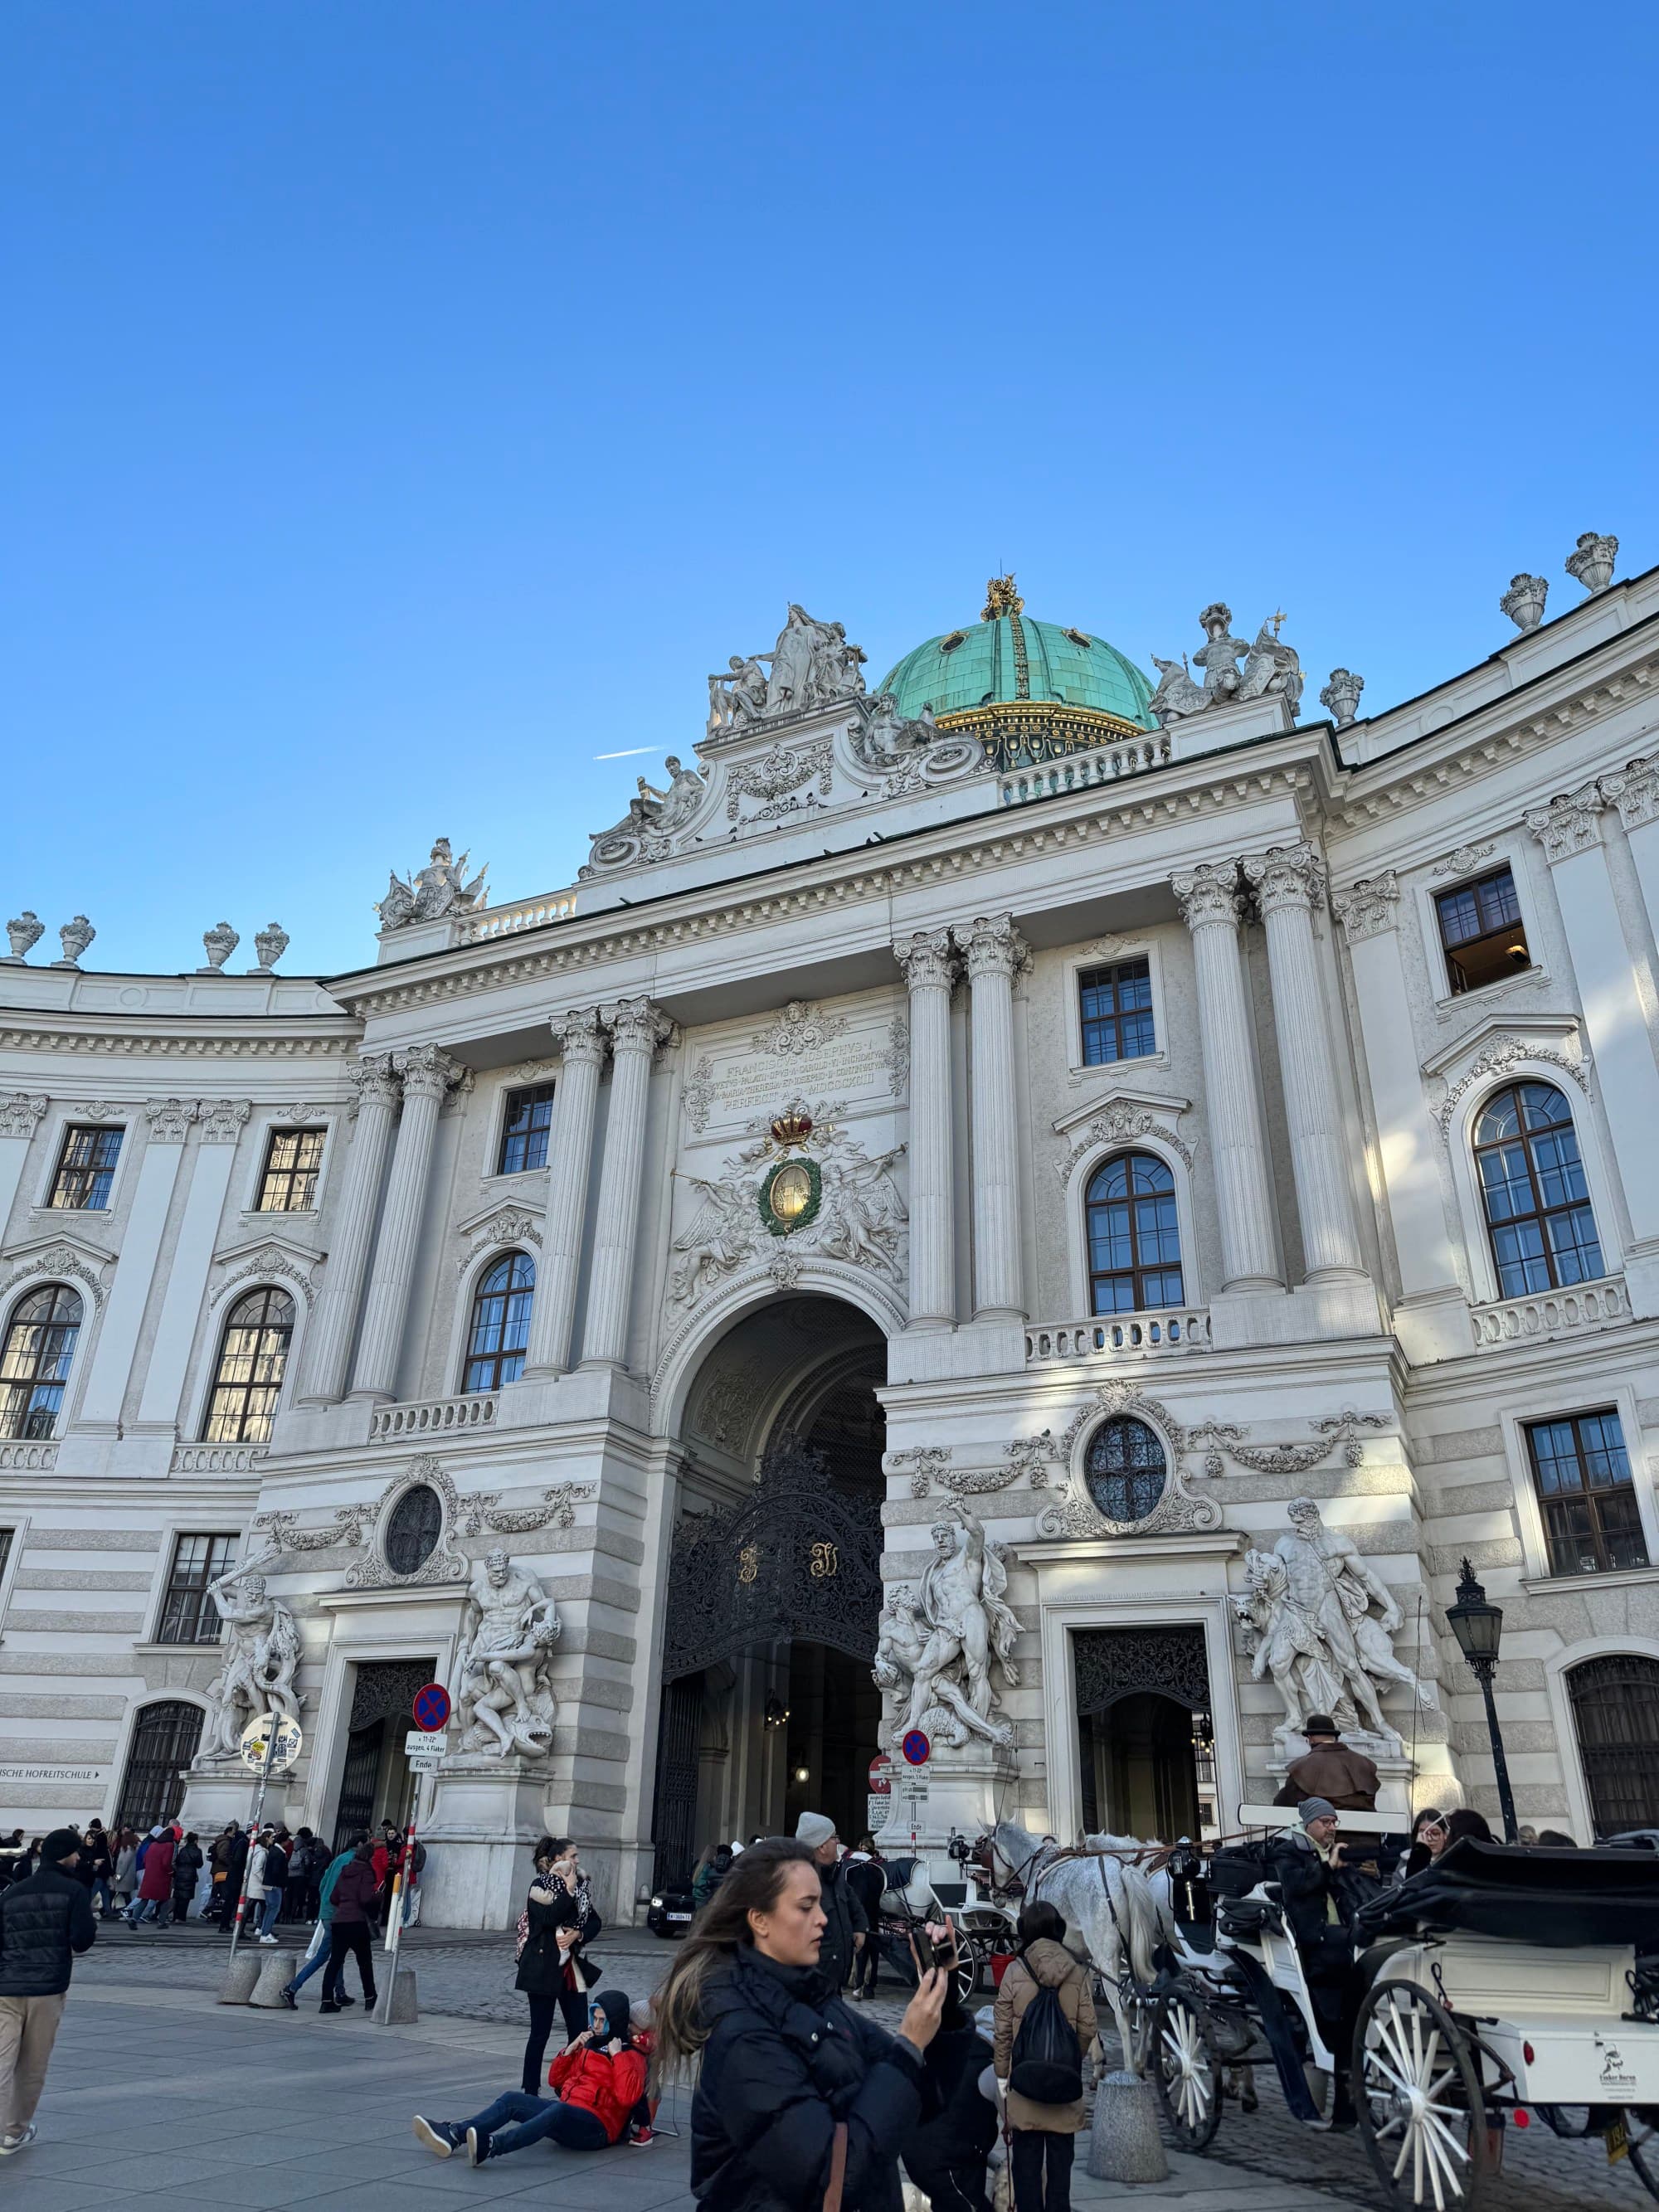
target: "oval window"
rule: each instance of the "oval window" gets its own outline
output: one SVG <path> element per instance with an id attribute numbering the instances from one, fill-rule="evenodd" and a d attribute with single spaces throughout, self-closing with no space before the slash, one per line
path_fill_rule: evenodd
<path id="1" fill-rule="evenodd" d="M 408 1576 L 417 1571 L 435 1550 L 442 1528 L 442 1503 L 437 1492 L 428 1485 L 412 1486 L 398 1500 L 388 1519 L 384 1549 L 388 1565 L 394 1573 Z"/>
<path id="2" fill-rule="evenodd" d="M 1153 1512 L 1163 1495 L 1168 1477 L 1164 1449 L 1156 1432 L 1140 1420 L 1125 1416 L 1110 1419 L 1100 1427 L 1091 1440 L 1085 1462 L 1085 1476 L 1092 1502 L 1105 1518 L 1125 1524 L 1142 1522 Z"/>

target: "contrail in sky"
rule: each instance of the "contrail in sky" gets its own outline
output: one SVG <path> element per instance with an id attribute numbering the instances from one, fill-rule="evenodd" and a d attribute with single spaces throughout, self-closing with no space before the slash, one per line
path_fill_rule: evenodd
<path id="1" fill-rule="evenodd" d="M 609 760 L 653 752 L 658 749 L 653 746 L 642 746 L 592 757 L 597 761 Z"/>

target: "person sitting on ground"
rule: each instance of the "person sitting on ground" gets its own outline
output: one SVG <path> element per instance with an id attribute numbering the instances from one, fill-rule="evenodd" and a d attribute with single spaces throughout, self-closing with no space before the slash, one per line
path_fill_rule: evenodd
<path id="1" fill-rule="evenodd" d="M 412 2122 L 415 2136 L 433 2154 L 447 2159 L 463 2148 L 474 2167 L 544 2140 L 571 2149 L 599 2149 L 618 2142 L 647 2089 L 647 2060 L 632 2046 L 629 1999 L 619 1990 L 601 1990 L 594 2002 L 592 2026 L 553 2061 L 548 2077 L 555 2096 L 547 2099 L 509 2090 L 471 2120 L 432 2123 L 417 2114 Z"/>
<path id="2" fill-rule="evenodd" d="M 1309 1742 L 1309 1751 L 1288 1763 L 1285 1782 L 1272 1802 L 1279 1805 L 1297 1805 L 1316 1796 L 1327 1800 L 1339 1811 L 1375 1811 L 1380 1783 L 1377 1767 L 1370 1759 L 1342 1743 L 1337 1723 L 1328 1714 L 1313 1714 L 1305 1720 L 1303 1731 Z"/>

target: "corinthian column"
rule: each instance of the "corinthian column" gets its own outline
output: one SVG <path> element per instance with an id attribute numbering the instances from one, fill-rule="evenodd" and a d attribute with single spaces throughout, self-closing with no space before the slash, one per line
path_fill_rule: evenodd
<path id="1" fill-rule="evenodd" d="M 403 1083 L 404 1105 L 374 1258 L 351 1392 L 353 1398 L 386 1399 L 394 1395 L 415 1253 L 428 1182 L 438 1114 L 446 1092 L 459 1079 L 461 1069 L 436 1046 L 426 1045 L 395 1055 L 394 1066 Z"/>
<path id="2" fill-rule="evenodd" d="M 1324 1000 L 1320 991 L 1312 921 L 1313 905 L 1325 896 L 1324 864 L 1312 848 L 1304 842 L 1243 860 L 1243 868 L 1264 916 L 1278 1048 L 1307 1281 L 1363 1274 L 1341 1137 Z"/>
<path id="3" fill-rule="evenodd" d="M 1024 1316 L 1018 1174 L 1018 1170 L 1012 1015 L 1012 979 L 1027 958 L 1026 948 L 1009 915 L 976 918 L 967 929 L 954 933 L 969 976 L 971 996 L 970 1096 L 972 1127 L 975 1318 L 1015 1321 Z"/>
<path id="4" fill-rule="evenodd" d="M 323 1285 L 307 1339 L 307 1374 L 301 1402 L 331 1405 L 344 1395 L 350 1348 L 358 1314 L 398 1087 L 389 1054 L 366 1055 L 346 1072 L 358 1095 L 356 1122 L 337 1214 L 331 1231 Z"/>
<path id="5" fill-rule="evenodd" d="M 562 1055 L 549 1152 L 546 1216 L 532 1306 L 525 1372 L 526 1378 L 553 1376 L 566 1371 L 570 1364 L 572 1330 L 587 1202 L 596 1100 L 607 1041 L 596 1009 L 570 1012 L 550 1025 Z"/>
<path id="6" fill-rule="evenodd" d="M 643 1178 L 643 1150 L 651 1069 L 654 1054 L 672 1038 L 675 1025 L 646 997 L 621 1000 L 605 1019 L 611 1038 L 613 1067 L 583 1347 L 582 1365 L 625 1366 L 629 1312 Z"/>
<path id="7" fill-rule="evenodd" d="M 912 1327 L 950 1328 L 956 1320 L 950 1008 L 955 964 L 949 930 L 915 933 L 895 944 L 894 953 L 908 986 L 909 1322 Z"/>
<path id="8" fill-rule="evenodd" d="M 1238 907 L 1233 866 L 1205 864 L 1173 878 L 1171 885 L 1193 939 L 1209 1136 L 1214 1158 L 1224 1289 L 1282 1289 L 1277 1269 L 1267 1159 L 1255 1085 L 1255 1056 L 1238 942 Z"/>

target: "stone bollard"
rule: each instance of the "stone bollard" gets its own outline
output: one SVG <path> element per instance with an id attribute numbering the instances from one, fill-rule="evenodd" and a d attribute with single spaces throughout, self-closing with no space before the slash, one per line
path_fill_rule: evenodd
<path id="1" fill-rule="evenodd" d="M 263 1952 L 260 1956 L 260 1971 L 247 2002 L 253 2007 L 264 2008 L 281 2008 L 281 1990 L 300 1970 L 301 1954 L 293 1949 L 279 1948 Z"/>
<path id="2" fill-rule="evenodd" d="M 258 1948 L 239 1944 L 235 1957 L 228 1962 L 226 1978 L 218 1999 L 220 2003 L 245 2004 L 249 2002 L 264 1962 Z"/>
<path id="3" fill-rule="evenodd" d="M 1121 2183 L 1157 2183 L 1169 2179 L 1169 2169 L 1159 2128 L 1152 2083 L 1125 2069 L 1106 2074 L 1097 2087 L 1087 2168 L 1091 2177 Z"/>
<path id="4" fill-rule="evenodd" d="M 397 1971 L 389 2003 L 383 2010 L 378 2007 L 375 2016 L 387 2025 L 411 2024 L 419 2019 L 416 1974 L 413 1968 L 400 1968 Z"/>

